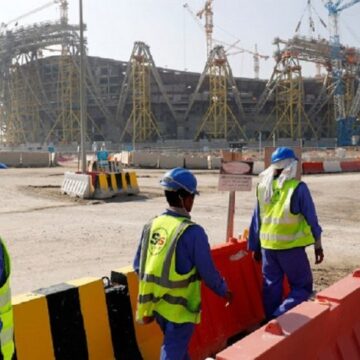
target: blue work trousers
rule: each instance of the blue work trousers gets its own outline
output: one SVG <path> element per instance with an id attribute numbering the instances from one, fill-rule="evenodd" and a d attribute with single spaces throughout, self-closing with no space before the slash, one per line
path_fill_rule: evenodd
<path id="1" fill-rule="evenodd" d="M 180 324 L 171 322 L 167 320 L 159 314 L 155 313 L 155 318 L 161 329 L 164 335 L 163 343 L 161 349 L 160 360 L 190 360 L 190 357 L 188 353 L 188 349 L 189 343 L 193 334 L 195 325 L 192 323 L 184 323 Z"/>
<path id="2" fill-rule="evenodd" d="M 300 247 L 286 250 L 276 250 L 262 249 L 263 294 L 263 300 L 266 318 L 269 320 L 279 316 L 304 301 L 308 300 L 312 293 L 313 289 L 313 282 L 310 264 L 304 247 Z M 286 274 L 290 288 L 290 292 L 287 297 L 283 300 L 283 284 L 284 276 Z"/>

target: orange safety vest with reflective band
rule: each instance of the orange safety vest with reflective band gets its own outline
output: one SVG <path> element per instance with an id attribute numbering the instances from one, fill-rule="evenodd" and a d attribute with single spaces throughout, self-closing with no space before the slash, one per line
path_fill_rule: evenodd
<path id="1" fill-rule="evenodd" d="M 185 275 L 178 274 L 175 267 L 176 261 L 176 248 L 178 239 L 188 226 L 193 224 L 188 218 L 182 217 L 176 217 L 168 215 L 163 215 L 154 219 L 144 230 L 142 240 L 140 259 L 139 278 L 140 278 L 137 310 L 136 317 L 137 321 L 142 322 L 147 318 L 153 316 L 155 311 L 168 320 L 175 323 L 183 323 L 187 322 L 196 323 L 200 322 L 201 285 L 198 273 L 195 268 Z"/>
<path id="2" fill-rule="evenodd" d="M 14 353 L 13 330 L 13 316 L 11 300 L 10 279 L 10 258 L 6 247 L 4 243 L 0 237 L 0 247 L 2 245 L 4 262 L 5 282 L 0 288 L 0 318 L 2 325 L 0 332 L 1 355 L 4 360 L 11 360 Z"/>
<path id="3" fill-rule="evenodd" d="M 291 213 L 290 208 L 292 194 L 300 182 L 294 179 L 285 181 L 281 190 L 279 187 L 277 179 L 273 181 L 273 195 L 269 203 L 265 203 L 264 199 L 265 193 L 265 188 L 259 185 L 257 193 L 259 204 L 261 224 L 260 233 L 260 237 L 261 247 L 267 249 L 280 250 L 307 246 L 313 244 L 315 240 L 312 234 L 310 227 L 302 214 L 295 215 Z"/>

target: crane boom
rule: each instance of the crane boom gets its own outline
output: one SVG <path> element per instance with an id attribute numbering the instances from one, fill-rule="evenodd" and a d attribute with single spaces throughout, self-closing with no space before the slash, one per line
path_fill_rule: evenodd
<path id="1" fill-rule="evenodd" d="M 193 18 L 197 24 L 201 29 L 202 30 L 203 30 L 203 26 L 196 15 L 192 10 L 188 4 L 189 3 L 185 3 L 184 5 L 183 3 L 183 8 L 185 8 L 190 14 Z"/>
<path id="2" fill-rule="evenodd" d="M 196 22 L 201 28 L 205 30 L 207 50 L 207 58 L 208 58 L 212 49 L 213 37 L 212 39 L 213 27 L 213 20 L 212 1 L 214 0 L 206 0 L 204 8 L 199 11 L 195 14 L 188 4 L 188 3 L 183 4 L 183 6 L 192 16 Z M 200 20 L 203 16 L 205 13 L 205 25 L 203 26 Z"/>
<path id="3" fill-rule="evenodd" d="M 354 0 L 350 1 L 350 2 L 343 5 L 344 6 L 339 7 L 338 11 L 342 11 L 354 5 L 360 1 L 360 0 Z M 341 5 L 341 2 L 340 3 Z"/>
<path id="4" fill-rule="evenodd" d="M 239 50 L 236 51 L 231 53 L 227 53 L 228 56 L 235 55 L 241 53 L 245 53 L 249 54 L 253 56 L 254 64 L 254 71 L 255 79 L 259 79 L 260 69 L 260 59 L 268 60 L 270 56 L 266 55 L 263 55 L 258 52 L 257 44 L 255 44 L 255 50 L 253 51 L 239 47 L 235 45 L 231 46 Z"/>
<path id="5" fill-rule="evenodd" d="M 254 60 L 254 64 L 255 78 L 259 78 L 259 59 L 263 59 L 265 60 L 270 59 L 268 55 L 259 54 L 257 50 L 257 45 L 255 45 L 255 51 L 248 50 L 238 46 L 237 43 L 241 40 L 237 40 L 235 43 L 231 44 L 213 38 L 212 34 L 214 25 L 213 24 L 213 13 L 211 8 L 213 0 L 206 0 L 204 8 L 199 11 L 195 14 L 187 2 L 182 5 L 190 14 L 193 18 L 197 24 L 203 31 L 204 27 L 207 39 L 207 58 L 209 58 L 210 53 L 212 49 L 213 42 L 220 45 L 229 46 L 225 53 L 229 56 L 234 55 L 241 53 L 247 53 L 253 56 Z M 205 23 L 205 26 L 203 26 L 199 19 L 201 19 L 204 14 L 207 16 Z M 232 48 L 237 50 L 231 53 L 227 52 Z"/>
<path id="6" fill-rule="evenodd" d="M 13 23 L 15 23 L 20 20 L 26 17 L 34 14 L 51 6 L 57 3 L 59 3 L 60 0 L 54 0 L 45 4 L 30 11 L 15 18 L 11 20 L 6 23 L 2 23 L 1 26 L 2 28 L 6 28 L 7 27 Z"/>

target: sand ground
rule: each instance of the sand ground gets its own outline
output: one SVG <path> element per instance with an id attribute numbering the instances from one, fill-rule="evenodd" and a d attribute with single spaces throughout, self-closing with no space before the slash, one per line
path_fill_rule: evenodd
<path id="1" fill-rule="evenodd" d="M 13 294 L 18 294 L 85 276 L 109 276 L 111 270 L 131 264 L 139 239 L 142 226 L 149 218 L 162 212 L 166 205 L 158 182 L 163 170 L 137 170 L 139 184 L 141 191 L 140 196 L 122 196 L 107 201 L 91 200 L 75 200 L 59 193 L 64 171 L 70 169 L 63 167 L 35 169 L 14 169 L 0 170 L 0 192 L 1 202 L 0 215 L 1 235 L 8 245 L 12 259 L 12 284 Z M 316 290 L 325 287 L 359 267 L 360 261 L 360 173 L 303 176 L 303 180 L 307 182 L 315 201 L 320 222 L 323 228 L 323 245 L 325 253 L 325 260 L 322 265 L 313 266 Z M 192 214 L 193 220 L 204 226 L 212 244 L 225 242 L 228 201 L 228 193 L 217 191 L 218 175 L 217 171 L 195 171 L 198 177 L 201 196 L 197 197 Z M 249 224 L 255 201 L 255 187 L 258 177 L 253 177 L 253 190 L 249 192 L 236 192 L 235 235 L 241 233 Z M 308 248 L 310 261 L 314 264 L 313 249 Z"/>

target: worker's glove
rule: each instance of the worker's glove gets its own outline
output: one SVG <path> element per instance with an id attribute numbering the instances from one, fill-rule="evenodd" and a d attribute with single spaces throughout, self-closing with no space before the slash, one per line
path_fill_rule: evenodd
<path id="1" fill-rule="evenodd" d="M 254 251 L 252 254 L 253 259 L 257 262 L 261 262 L 262 258 L 261 250 L 257 251 Z"/>
<path id="2" fill-rule="evenodd" d="M 315 264 L 319 264 L 323 261 L 324 257 L 324 253 L 322 248 L 320 246 L 319 248 L 315 248 Z"/>
<path id="3" fill-rule="evenodd" d="M 145 316 L 141 319 L 136 321 L 140 324 L 145 325 L 152 323 L 154 321 L 154 317 L 152 316 Z"/>
<path id="4" fill-rule="evenodd" d="M 226 306 L 230 305 L 233 299 L 233 293 L 229 290 L 227 290 L 224 296 L 225 300 L 226 298 L 226 302 L 225 306 Z"/>

